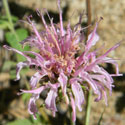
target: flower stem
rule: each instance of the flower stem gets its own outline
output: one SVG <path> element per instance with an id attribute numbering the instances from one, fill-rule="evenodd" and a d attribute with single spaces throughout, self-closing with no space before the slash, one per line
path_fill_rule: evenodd
<path id="1" fill-rule="evenodd" d="M 86 0 L 86 5 L 87 17 L 87 25 L 89 26 L 91 23 L 91 0 Z M 90 32 L 90 27 L 88 27 L 87 32 L 87 38 Z"/>
<path id="2" fill-rule="evenodd" d="M 89 125 L 90 112 L 91 108 L 91 99 L 92 93 L 92 89 L 90 88 L 88 92 L 87 99 L 87 106 L 86 104 L 87 107 L 85 119 L 85 125 Z M 87 18 L 88 18 L 87 23 L 88 26 L 91 24 L 91 0 L 86 0 L 86 4 Z M 90 33 L 90 27 L 88 27 L 87 33 L 87 40 Z"/>
<path id="3" fill-rule="evenodd" d="M 88 93 L 87 106 L 86 114 L 85 121 L 85 125 L 89 125 L 90 112 L 91 108 L 91 100 L 92 94 L 92 90 L 90 89 Z"/>
<path id="4" fill-rule="evenodd" d="M 3 4 L 5 9 L 6 15 L 8 19 L 9 24 L 8 27 L 10 30 L 15 36 L 18 42 L 18 39 L 19 41 L 18 35 L 17 35 L 15 30 L 14 27 L 12 20 L 10 11 L 8 3 L 8 0 L 3 0 Z"/>

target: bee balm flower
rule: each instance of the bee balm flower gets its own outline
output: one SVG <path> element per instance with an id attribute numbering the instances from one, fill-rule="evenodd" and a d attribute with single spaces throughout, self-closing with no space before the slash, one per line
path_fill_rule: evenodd
<path id="1" fill-rule="evenodd" d="M 96 32 L 97 27 L 99 22 L 97 22 L 93 31 L 89 34 L 88 39 L 84 45 L 84 50 L 82 54 L 78 57 L 78 50 L 80 49 L 79 44 L 83 39 L 83 33 L 81 33 L 82 28 L 78 24 L 72 29 L 69 22 L 65 30 L 63 26 L 62 15 L 62 11 L 60 7 L 60 0 L 58 0 L 58 4 L 60 20 L 59 26 L 53 23 L 53 19 L 50 18 L 50 25 L 47 25 L 43 15 L 38 10 L 37 13 L 41 17 L 43 24 L 45 28 L 42 32 L 38 32 L 34 24 L 28 16 L 28 21 L 30 25 L 31 25 L 33 29 L 34 35 L 29 37 L 20 43 L 23 45 L 28 44 L 32 47 L 36 47 L 39 51 L 38 53 L 31 51 L 26 51 L 22 52 L 8 46 L 4 45 L 4 47 L 8 49 L 16 52 L 22 55 L 26 58 L 26 61 L 17 63 L 17 80 L 21 79 L 19 73 L 22 68 L 26 66 L 31 67 L 29 66 L 35 65 L 36 69 L 36 73 L 32 76 L 30 80 L 30 84 L 31 90 L 21 90 L 21 93 L 32 93 L 32 97 L 30 98 L 28 108 L 29 113 L 33 115 L 35 119 L 38 111 L 36 104 L 36 100 L 40 98 L 39 97 L 41 92 L 47 89 L 48 93 L 45 101 L 45 105 L 47 109 L 51 110 L 54 116 L 57 111 L 56 104 L 58 98 L 64 99 L 67 105 L 71 104 L 73 112 L 73 116 L 72 117 L 74 122 L 76 119 L 76 106 L 82 112 L 82 105 L 85 101 L 84 96 L 84 92 L 83 87 L 89 91 L 90 86 L 97 97 L 95 101 L 101 100 L 104 94 L 106 105 L 107 103 L 107 99 L 106 90 L 108 90 L 111 95 L 113 84 L 113 80 L 112 76 L 118 76 L 122 74 L 119 74 L 118 66 L 115 60 L 106 56 L 120 45 L 118 43 L 104 53 L 104 54 L 100 56 L 96 55 L 98 50 L 92 51 L 90 50 L 92 46 L 94 46 L 99 39 L 99 37 Z M 98 65 L 102 63 L 109 63 L 115 65 L 116 69 L 116 74 L 109 74 L 104 68 Z M 42 85 L 37 89 L 37 85 L 40 80 L 46 77 L 48 78 L 48 82 L 40 84 Z M 60 92 L 64 98 L 60 97 L 59 94 Z M 28 55 L 31 54 L 35 56 L 35 58 Z"/>

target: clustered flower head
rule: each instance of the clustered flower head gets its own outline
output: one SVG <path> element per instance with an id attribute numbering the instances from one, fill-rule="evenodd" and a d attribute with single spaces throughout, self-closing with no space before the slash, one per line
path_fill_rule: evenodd
<path id="1" fill-rule="evenodd" d="M 47 25 L 45 20 L 43 14 L 38 11 L 37 12 L 41 18 L 45 28 L 42 32 L 38 32 L 35 26 L 34 22 L 31 21 L 30 17 L 28 17 L 28 23 L 32 26 L 34 34 L 20 43 L 23 45 L 28 44 L 32 47 L 38 48 L 39 52 L 30 51 L 26 51 L 22 52 L 8 46 L 4 45 L 4 47 L 8 49 L 16 52 L 22 55 L 26 58 L 26 61 L 17 63 L 17 73 L 16 77 L 18 81 L 20 78 L 20 71 L 23 67 L 28 66 L 28 67 L 35 66 L 36 72 L 30 79 L 30 84 L 31 90 L 24 90 L 20 89 L 21 93 L 31 93 L 32 95 L 29 101 L 28 108 L 29 113 L 33 115 L 35 119 L 38 111 L 36 104 L 36 100 L 39 99 L 40 95 L 44 90 L 48 90 L 48 92 L 45 101 L 45 107 L 52 111 L 53 117 L 57 111 L 56 103 L 62 103 L 56 100 L 65 100 L 67 105 L 71 105 L 72 109 L 72 120 L 75 121 L 76 119 L 76 106 L 80 112 L 82 109 L 82 105 L 85 101 L 84 94 L 84 89 L 89 90 L 91 87 L 93 91 L 93 93 L 97 95 L 96 101 L 100 101 L 104 95 L 105 102 L 107 105 L 107 89 L 111 95 L 112 92 L 113 82 L 112 76 L 120 76 L 119 72 L 118 65 L 114 59 L 107 57 L 108 54 L 119 46 L 119 43 L 118 43 L 108 50 L 102 55 L 98 57 L 97 52 L 100 50 L 90 51 L 91 47 L 94 46 L 99 39 L 99 37 L 96 32 L 97 27 L 99 22 L 96 23 L 93 31 L 89 34 L 88 39 L 84 45 L 84 49 L 82 54 L 78 55 L 79 48 L 79 44 L 83 39 L 84 37 L 82 32 L 80 32 L 84 29 L 80 27 L 81 17 L 77 25 L 72 29 L 69 22 L 66 29 L 63 26 L 62 11 L 60 7 L 60 0 L 58 0 L 58 4 L 60 21 L 59 25 L 53 23 L 53 19 L 50 18 L 48 13 L 47 13 L 50 20 L 50 25 Z M 109 74 L 104 68 L 99 65 L 103 63 L 109 63 L 114 65 L 116 69 L 116 74 Z M 40 86 L 38 87 L 39 80 L 47 78 L 47 82 L 41 82 Z M 34 56 L 29 55 L 35 55 Z"/>

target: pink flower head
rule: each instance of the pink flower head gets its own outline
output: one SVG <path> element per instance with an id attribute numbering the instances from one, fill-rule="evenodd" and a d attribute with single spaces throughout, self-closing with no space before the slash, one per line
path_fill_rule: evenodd
<path id="1" fill-rule="evenodd" d="M 31 78 L 30 82 L 31 90 L 21 90 L 22 93 L 32 93 L 32 96 L 29 102 L 29 107 L 28 105 L 29 113 L 32 114 L 36 119 L 36 114 L 38 111 L 36 104 L 36 101 L 39 97 L 41 92 L 45 90 L 45 89 L 49 90 L 47 96 L 45 100 L 45 105 L 47 109 L 51 110 L 54 117 L 56 111 L 57 113 L 56 103 L 57 98 L 65 99 L 66 105 L 71 104 L 73 111 L 73 122 L 76 118 L 76 106 L 82 112 L 82 105 L 84 102 L 84 93 L 83 88 L 89 90 L 90 86 L 97 97 L 95 101 L 101 100 L 104 94 L 105 100 L 106 105 L 107 103 L 107 89 L 111 95 L 112 92 L 113 82 L 112 76 L 118 76 L 122 74 L 119 74 L 118 66 L 115 60 L 106 56 L 120 45 L 120 43 L 118 43 L 104 53 L 104 54 L 100 56 L 96 55 L 98 50 L 90 51 L 91 47 L 94 46 L 99 39 L 99 37 L 96 31 L 99 22 L 97 22 L 94 29 L 88 37 L 88 39 L 84 45 L 84 50 L 82 54 L 78 57 L 78 50 L 80 49 L 79 44 L 84 38 L 82 31 L 83 30 L 80 26 L 81 20 L 81 16 L 79 22 L 73 29 L 70 27 L 70 23 L 68 23 L 67 28 L 64 29 L 62 18 L 62 11 L 60 7 L 60 0 L 58 0 L 58 4 L 60 21 L 59 25 L 54 24 L 52 19 L 48 16 L 50 19 L 50 25 L 47 25 L 43 15 L 38 10 L 37 13 L 41 18 L 45 28 L 42 32 L 38 32 L 34 24 L 28 16 L 28 22 L 33 29 L 34 35 L 29 37 L 20 43 L 23 45 L 28 44 L 32 47 L 36 47 L 39 51 L 38 53 L 30 51 L 21 52 L 15 49 L 5 45 L 3 46 L 8 49 L 16 52 L 22 55 L 26 58 L 26 62 L 19 62 L 17 65 L 17 81 L 20 77 L 19 71 L 25 66 L 31 67 L 29 66 L 36 65 L 36 72 Z M 116 68 L 116 74 L 109 74 L 104 68 L 98 65 L 102 63 L 108 63 L 113 64 Z M 44 78 L 45 76 L 48 77 L 48 83 L 41 83 L 41 87 L 37 88 L 37 84 L 40 80 Z M 59 96 L 59 92 L 61 92 L 64 98 Z M 28 55 L 31 54 L 35 56 L 35 58 Z"/>

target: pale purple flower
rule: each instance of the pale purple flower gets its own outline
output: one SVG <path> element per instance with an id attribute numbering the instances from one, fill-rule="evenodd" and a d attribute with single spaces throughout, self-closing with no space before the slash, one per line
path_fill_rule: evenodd
<path id="1" fill-rule="evenodd" d="M 60 7 L 60 0 L 58 0 L 58 4 L 60 21 L 59 25 L 53 23 L 53 19 L 48 16 L 50 19 L 50 25 L 47 25 L 43 15 L 38 10 L 37 13 L 41 18 L 45 28 L 42 32 L 38 32 L 34 24 L 28 16 L 28 22 L 33 29 L 34 34 L 23 41 L 21 43 L 24 47 L 26 43 L 32 47 L 36 47 L 39 51 L 38 53 L 30 51 L 21 52 L 15 49 L 5 45 L 3 46 L 8 49 L 16 52 L 22 55 L 26 58 L 26 62 L 19 62 L 17 65 L 17 80 L 19 80 L 20 76 L 19 74 L 21 69 L 25 66 L 31 67 L 29 66 L 35 65 L 36 73 L 32 76 L 30 80 L 30 84 L 31 90 L 21 90 L 21 93 L 31 93 L 32 95 L 29 102 L 28 109 L 29 113 L 33 115 L 35 119 L 38 111 L 36 104 L 36 101 L 39 97 L 41 92 L 47 89 L 48 93 L 45 101 L 45 105 L 47 109 L 51 110 L 54 116 L 57 111 L 56 104 L 58 99 L 64 99 L 67 105 L 69 104 L 72 106 L 73 114 L 72 118 L 74 122 L 76 119 L 76 106 L 80 112 L 82 109 L 82 105 L 85 101 L 84 96 L 84 92 L 83 88 L 89 91 L 90 86 L 97 97 L 94 101 L 98 101 L 102 99 L 104 94 L 105 102 L 107 105 L 107 90 L 111 95 L 113 84 L 113 80 L 112 76 L 120 76 L 118 66 L 117 62 L 113 59 L 106 56 L 120 45 L 120 43 L 118 43 L 108 50 L 102 55 L 98 57 L 97 52 L 100 50 L 90 51 L 91 47 L 93 47 L 99 39 L 99 37 L 96 31 L 99 22 L 97 22 L 94 29 L 88 37 L 88 39 L 84 45 L 84 52 L 79 56 L 75 56 L 78 55 L 78 50 L 80 49 L 79 44 L 84 38 L 84 34 L 80 32 L 84 29 L 80 27 L 81 20 L 81 16 L 77 25 L 73 29 L 70 27 L 70 23 L 68 23 L 67 28 L 63 27 L 62 15 L 62 11 Z M 116 68 L 116 74 L 109 74 L 104 68 L 98 65 L 102 63 L 108 63 L 113 64 Z M 42 79 L 44 79 L 44 77 L 48 77 L 48 82 L 44 83 L 44 85 L 42 81 L 40 88 L 37 88 L 37 83 Z M 62 93 L 63 97 L 58 96 L 60 91 Z M 31 54 L 35 56 L 35 58 L 28 55 Z"/>

